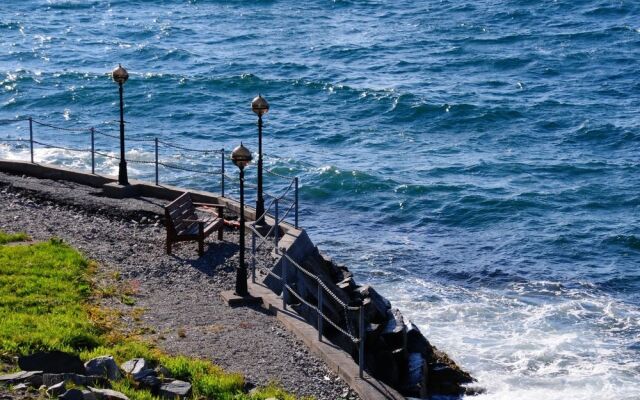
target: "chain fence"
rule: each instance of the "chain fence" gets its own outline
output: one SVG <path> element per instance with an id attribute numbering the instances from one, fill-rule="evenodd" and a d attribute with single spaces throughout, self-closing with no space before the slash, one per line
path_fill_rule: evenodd
<path id="1" fill-rule="evenodd" d="M 128 163 L 147 165 L 153 165 L 154 171 L 155 185 L 161 185 L 160 167 L 171 170 L 191 173 L 190 177 L 218 177 L 220 194 L 225 198 L 227 186 L 231 184 L 233 189 L 239 186 L 240 181 L 238 176 L 227 174 L 225 167 L 225 149 L 197 149 L 179 145 L 154 137 L 141 137 L 135 138 L 127 137 L 126 142 L 134 142 L 153 147 L 153 159 L 148 159 L 129 157 L 125 159 Z M 30 117 L 11 119 L 0 119 L 0 126 L 16 124 L 27 122 L 29 137 L 0 137 L 0 143 L 28 143 L 29 149 L 30 162 L 35 164 L 35 146 L 78 153 L 90 153 L 91 174 L 95 174 L 96 166 L 96 155 L 107 159 L 119 161 L 120 157 L 108 151 L 96 148 L 96 136 L 120 140 L 120 135 L 110 133 L 91 127 L 63 127 L 36 120 Z M 298 177 L 288 177 L 266 169 L 264 170 L 279 180 L 285 179 L 290 181 L 280 194 L 263 193 L 265 197 L 272 199 L 268 212 L 273 206 L 277 207 L 277 201 L 290 201 L 294 212 L 292 216 L 287 215 L 297 229 L 299 220 L 298 215 Z M 76 148 L 64 145 L 48 143 L 41 140 L 34 139 L 35 130 L 33 125 L 76 136 L 87 135 L 90 148 Z M 180 164 L 161 159 L 161 149 L 173 151 L 172 155 L 173 159 L 193 159 L 192 154 L 207 155 L 213 155 L 221 161 L 218 169 L 199 169 L 187 164 Z M 245 182 L 245 186 L 255 190 L 257 185 Z"/>

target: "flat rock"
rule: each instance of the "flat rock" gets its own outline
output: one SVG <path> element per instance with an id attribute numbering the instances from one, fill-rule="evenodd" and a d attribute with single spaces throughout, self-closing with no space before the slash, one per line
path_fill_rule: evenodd
<path id="1" fill-rule="evenodd" d="M 84 366 L 87 372 L 87 374 L 92 375 L 104 376 L 111 380 L 118 380 L 121 376 L 119 369 L 115 361 L 112 356 L 102 356 L 90 360 L 85 363 Z"/>
<path id="2" fill-rule="evenodd" d="M 134 358 L 122 364 L 120 367 L 122 371 L 128 374 L 134 375 L 148 368 L 148 364 L 144 358 Z"/>
<path id="3" fill-rule="evenodd" d="M 122 393 L 109 389 L 102 389 L 91 387 L 89 389 L 95 396 L 96 400 L 129 400 L 127 396 Z"/>
<path id="4" fill-rule="evenodd" d="M 70 373 L 66 373 L 62 374 L 42 374 L 40 383 L 49 386 L 60 382 L 67 381 L 73 382 L 75 385 L 90 386 L 96 386 L 109 387 L 110 383 L 108 379 L 102 376 L 87 376 L 78 374 Z"/>
<path id="5" fill-rule="evenodd" d="M 155 370 L 149 369 L 145 369 L 133 374 L 133 378 L 135 381 L 139 381 L 147 377 L 152 376 L 157 376 L 157 372 Z"/>
<path id="6" fill-rule="evenodd" d="M 61 382 L 47 388 L 46 392 L 49 397 L 57 397 L 66 392 L 65 382 Z"/>
<path id="7" fill-rule="evenodd" d="M 29 387 L 29 386 L 23 383 L 20 383 L 20 384 L 13 386 L 12 390 L 13 389 L 15 391 L 24 391 L 28 389 Z"/>
<path id="8" fill-rule="evenodd" d="M 27 382 L 31 383 L 34 377 L 42 375 L 42 371 L 20 371 L 15 373 L 3 375 L 0 375 L 0 383 L 11 384 L 15 384 L 20 383 Z M 33 386 L 41 386 L 39 385 L 33 384 Z"/>
<path id="9" fill-rule="evenodd" d="M 181 399 L 189 396 L 191 392 L 191 384 L 187 382 L 178 380 L 175 380 L 168 383 L 161 385 L 160 390 L 160 396 L 169 399 Z"/>
<path id="10" fill-rule="evenodd" d="M 96 396 L 92 391 L 85 389 L 83 389 L 82 392 L 83 396 L 83 400 L 97 400 Z"/>
<path id="11" fill-rule="evenodd" d="M 59 400 L 84 400 L 83 390 L 73 388 L 66 391 L 66 392 L 59 396 Z"/>
<path id="12" fill-rule="evenodd" d="M 52 351 L 50 352 L 37 352 L 31 355 L 19 357 L 18 362 L 19 367 L 25 371 L 41 371 L 47 373 L 62 373 L 67 372 L 72 373 L 85 374 L 85 369 L 83 364 L 78 356 L 58 351 Z"/>

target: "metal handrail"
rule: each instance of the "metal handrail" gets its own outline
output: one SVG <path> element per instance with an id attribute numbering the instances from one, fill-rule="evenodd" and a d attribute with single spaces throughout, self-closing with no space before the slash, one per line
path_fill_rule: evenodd
<path id="1" fill-rule="evenodd" d="M 281 281 L 282 287 L 282 307 L 286 311 L 287 303 L 287 294 L 291 294 L 315 312 L 317 316 L 316 328 L 318 332 L 318 340 L 323 341 L 323 321 L 327 322 L 339 332 L 346 336 L 359 347 L 359 373 L 361 378 L 363 377 L 364 363 L 365 328 L 364 319 L 364 308 L 362 304 L 358 306 L 350 306 L 340 299 L 325 283 L 319 276 L 306 269 L 292 258 L 283 248 L 281 259 L 282 267 L 282 276 L 278 275 L 269 268 L 258 266 L 259 269 Z M 251 268 L 251 279 L 254 284 L 256 280 L 256 272 L 257 250 L 265 243 L 273 231 L 276 254 L 278 253 L 278 232 L 277 228 L 291 210 L 295 203 L 290 207 L 280 220 L 278 213 L 278 201 L 277 197 L 274 201 L 276 207 L 274 223 L 266 234 L 262 235 L 255 227 L 255 222 L 249 225 L 252 235 Z M 287 283 L 287 267 L 289 263 L 301 272 L 316 282 L 318 287 L 317 306 L 306 300 Z M 344 309 L 347 329 L 341 327 L 323 312 L 323 303 L 324 293 L 328 294 L 336 303 Z M 359 311 L 359 337 L 355 337 L 350 330 L 348 311 Z M 260 238 L 260 243 L 256 245 L 256 237 Z"/>

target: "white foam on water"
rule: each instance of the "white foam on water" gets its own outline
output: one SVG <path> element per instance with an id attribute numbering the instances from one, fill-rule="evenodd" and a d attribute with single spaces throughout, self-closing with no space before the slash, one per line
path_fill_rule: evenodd
<path id="1" fill-rule="evenodd" d="M 384 293 L 389 293 L 391 302 L 417 324 L 432 343 L 447 353 L 479 381 L 474 386 L 484 387 L 488 392 L 474 398 L 479 400 L 488 399 L 640 399 L 640 353 L 637 349 L 640 330 L 640 308 L 617 300 L 588 286 L 569 290 L 558 283 L 548 282 L 513 283 L 505 290 L 478 289 L 472 290 L 453 285 L 438 284 L 417 278 L 398 287 L 382 284 L 379 289 Z M 421 297 L 429 296 L 429 300 L 419 301 Z"/>
<path id="2" fill-rule="evenodd" d="M 34 149 L 34 159 L 36 163 L 59 165 L 63 167 L 85 172 L 91 172 L 91 157 L 90 152 L 82 152 L 51 148 L 44 148 L 36 146 Z M 110 157 L 107 157 L 95 154 L 95 169 L 96 173 L 106 175 L 117 176 L 119 169 L 119 160 L 112 158 L 118 156 L 117 152 L 102 152 Z M 28 144 L 19 146 L 12 145 L 4 143 L 0 143 L 0 159 L 22 161 L 30 161 L 30 152 Z M 127 166 L 129 177 L 132 178 L 149 175 L 153 165 L 149 164 L 138 164 L 128 161 Z M 126 157 L 130 159 L 138 159 L 148 161 L 154 161 L 154 154 L 151 152 L 147 152 L 134 148 L 126 151 Z"/>

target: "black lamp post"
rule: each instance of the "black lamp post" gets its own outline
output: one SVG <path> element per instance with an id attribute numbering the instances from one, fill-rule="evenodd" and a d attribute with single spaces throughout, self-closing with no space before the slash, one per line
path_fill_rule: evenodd
<path id="1" fill-rule="evenodd" d="M 245 228 L 244 205 L 244 168 L 251 162 L 252 158 L 251 152 L 245 147 L 241 144 L 232 151 L 231 156 L 232 162 L 240 169 L 240 234 L 239 245 L 240 249 L 239 260 L 239 264 L 236 275 L 235 294 L 243 297 L 248 295 L 247 280 L 247 270 L 245 264 Z"/>
<path id="2" fill-rule="evenodd" d="M 118 183 L 121 185 L 128 185 L 127 168 L 125 157 L 125 146 L 124 123 L 123 93 L 123 84 L 127 81 L 129 76 L 127 71 L 120 64 L 117 68 L 113 70 L 112 75 L 113 80 L 119 85 L 120 113 L 120 153 L 119 174 Z"/>
<path id="3" fill-rule="evenodd" d="M 251 103 L 252 111 L 258 115 L 258 131 L 259 139 L 258 143 L 259 147 L 258 152 L 257 192 L 256 207 L 257 225 L 263 225 L 264 217 L 263 178 L 262 144 L 262 129 L 263 125 L 262 116 L 269 111 L 269 103 L 260 95 L 256 96 Z"/>

